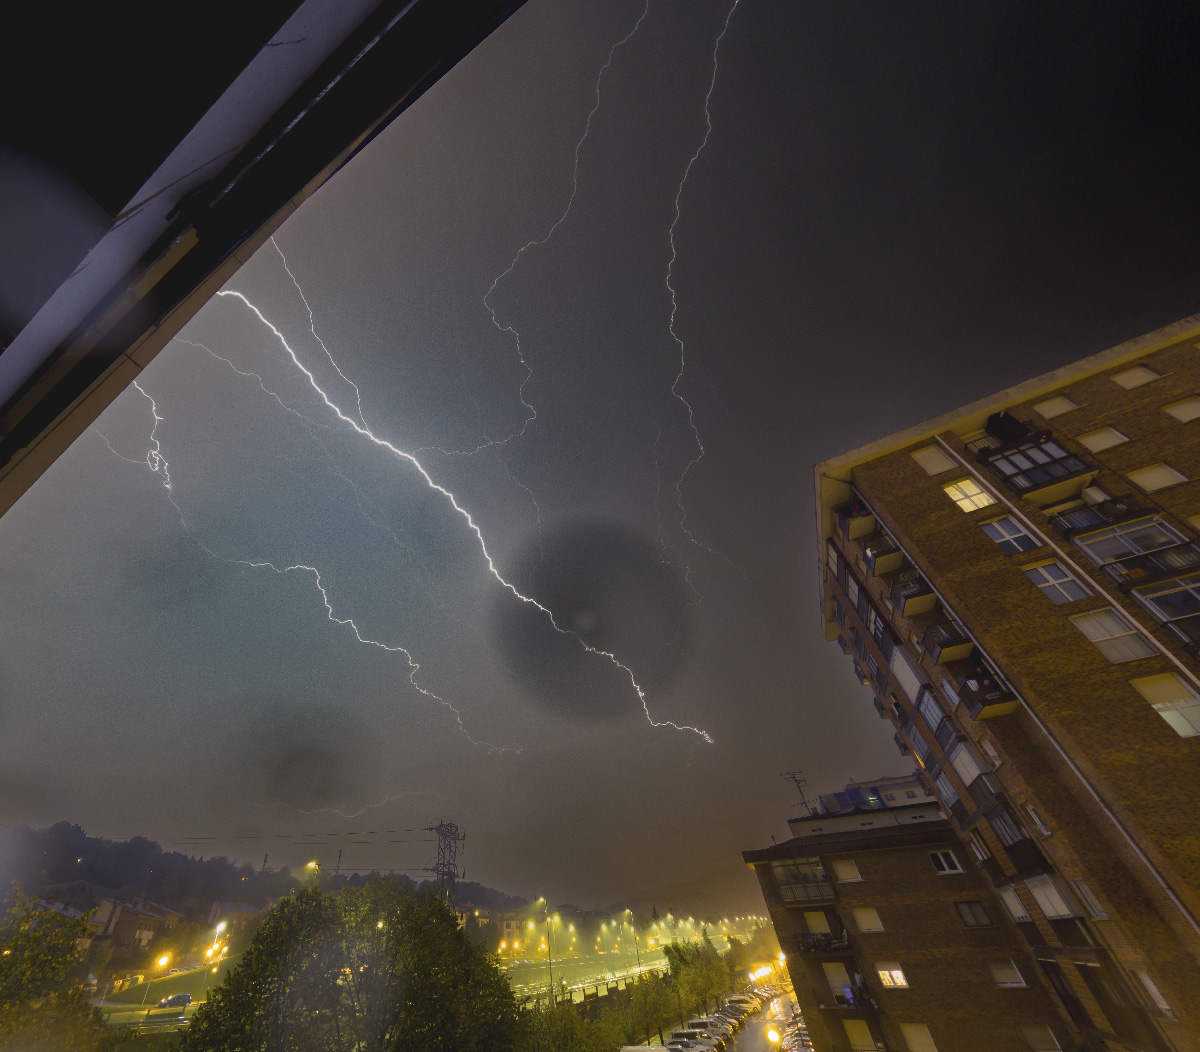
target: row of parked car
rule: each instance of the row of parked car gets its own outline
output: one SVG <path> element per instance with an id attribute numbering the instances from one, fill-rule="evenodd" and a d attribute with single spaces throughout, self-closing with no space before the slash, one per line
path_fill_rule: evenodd
<path id="1" fill-rule="evenodd" d="M 734 995 L 726 999 L 724 1005 L 711 1016 L 697 1018 L 689 1021 L 686 1027 L 673 1032 L 665 1046 L 658 1046 L 657 1052 L 716 1052 L 723 1050 L 738 1028 L 751 1016 L 759 1011 L 774 994 L 772 988 L 759 988 L 747 993 Z M 628 1046 L 621 1052 L 656 1052 L 654 1048 Z"/>

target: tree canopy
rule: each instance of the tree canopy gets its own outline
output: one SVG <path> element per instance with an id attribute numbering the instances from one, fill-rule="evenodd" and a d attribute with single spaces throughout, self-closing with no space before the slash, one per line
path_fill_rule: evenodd
<path id="1" fill-rule="evenodd" d="M 459 929 L 452 912 L 430 894 L 417 893 L 393 881 L 378 878 L 362 888 L 347 888 L 334 895 L 310 887 L 280 902 L 259 928 L 239 965 L 198 1011 L 181 1044 L 181 1052 L 251 1052 L 269 1049 L 275 1052 L 496 1052 L 513 1048 L 516 1029 L 516 1005 L 507 982 L 485 951 Z"/>

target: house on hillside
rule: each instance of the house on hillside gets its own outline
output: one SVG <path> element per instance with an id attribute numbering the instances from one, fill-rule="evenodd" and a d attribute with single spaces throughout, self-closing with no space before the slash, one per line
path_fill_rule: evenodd
<path id="1" fill-rule="evenodd" d="M 90 920 L 99 936 L 112 938 L 116 944 L 147 948 L 159 932 L 170 929 L 182 918 L 182 914 L 145 899 L 104 898 Z"/>
<path id="2" fill-rule="evenodd" d="M 85 916 L 85 912 L 74 907 L 69 903 L 64 903 L 52 898 L 38 900 L 33 909 L 35 913 L 50 913 L 68 920 L 82 920 L 88 927 L 88 933 L 76 940 L 77 956 L 82 960 L 86 958 L 95 934 L 95 929 L 91 920 Z"/>

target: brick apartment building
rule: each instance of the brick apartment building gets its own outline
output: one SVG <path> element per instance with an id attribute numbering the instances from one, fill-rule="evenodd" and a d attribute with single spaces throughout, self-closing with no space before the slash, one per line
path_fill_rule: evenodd
<path id="1" fill-rule="evenodd" d="M 918 801 L 856 805 L 836 813 L 818 813 L 789 821 L 794 837 L 785 843 L 742 854 L 756 872 L 816 1052 L 875 1052 L 880 1049 L 919 1052 L 1004 1052 L 1077 1047 L 1076 1036 L 1062 1020 L 1032 957 L 981 872 L 973 867 L 936 800 L 923 795 Z"/>
<path id="2" fill-rule="evenodd" d="M 895 726 L 897 746 L 914 757 L 950 815 L 956 836 L 999 897 L 1075 1030 L 1095 1049 L 1200 1051 L 1200 828 L 1194 815 L 1200 779 L 1200 319 L 1196 316 L 816 466 L 815 474 L 821 591 L 826 637 L 839 643 L 873 693 L 878 713 Z M 940 1043 L 936 1022 L 930 1029 L 941 1052 L 970 1046 Z"/>

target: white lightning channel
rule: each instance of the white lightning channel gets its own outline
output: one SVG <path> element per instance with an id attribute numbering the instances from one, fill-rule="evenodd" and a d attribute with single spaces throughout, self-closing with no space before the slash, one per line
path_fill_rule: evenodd
<path id="1" fill-rule="evenodd" d="M 522 593 L 499 572 L 488 548 L 483 532 L 468 510 L 460 504 L 454 494 L 436 481 L 413 453 L 401 449 L 385 439 L 378 437 L 367 425 L 358 423 L 338 406 L 318 384 L 314 375 L 302 362 L 281 331 L 241 292 L 234 290 L 220 290 L 217 296 L 235 298 L 244 304 L 275 336 L 293 363 L 327 407 L 342 421 L 374 445 L 389 452 L 399 460 L 411 465 L 429 488 L 443 496 L 475 536 L 489 572 L 497 582 L 515 598 L 541 612 L 555 631 L 575 639 L 584 650 L 609 662 L 625 674 L 642 705 L 646 719 L 654 727 L 667 727 L 696 734 L 711 744 L 712 738 L 700 728 L 667 720 L 655 720 L 650 712 L 645 693 L 632 670 L 613 653 L 590 645 L 575 632 L 561 627 L 550 609 L 535 599 Z M 351 621 L 343 621 L 335 617 L 326 597 L 330 619 L 353 627 L 356 635 L 358 631 Z M 390 649 L 379 642 L 359 637 L 362 642 Z M 270 564 L 261 564 L 280 571 Z M 301 567 L 315 573 L 313 568 Z M 394 648 L 406 654 L 401 648 Z"/>
<path id="2" fill-rule="evenodd" d="M 301 563 L 280 567 L 269 561 L 228 557 L 212 549 L 196 536 L 175 496 L 169 466 L 157 434 L 158 427 L 166 418 L 159 413 L 155 399 L 135 380 L 131 385 L 149 401 L 154 422 L 150 435 L 151 447 L 143 461 L 137 461 L 119 454 L 102 433 L 92 428 L 114 454 L 127 462 L 147 465 L 153 473 L 161 476 L 168 500 L 176 512 L 184 531 L 206 554 L 223 563 L 255 569 L 267 569 L 281 576 L 295 573 L 310 574 L 321 597 L 329 620 L 337 625 L 349 628 L 360 643 L 404 656 L 409 668 L 409 683 L 420 693 L 444 707 L 453 715 L 460 731 L 474 745 L 481 745 L 494 752 L 521 752 L 518 745 L 500 746 L 473 738 L 467 730 L 458 709 L 435 692 L 424 687 L 415 679 L 420 667 L 406 647 L 386 643 L 364 636 L 354 620 L 337 616 L 320 572 L 316 567 Z M 279 397 L 264 386 L 264 390 L 293 412 Z"/>
<path id="3" fill-rule="evenodd" d="M 636 35 L 649 12 L 650 0 L 646 0 L 643 10 L 627 35 L 612 45 L 606 60 L 598 72 L 594 87 L 594 103 L 586 118 L 583 133 L 575 145 L 571 192 L 563 211 L 543 236 L 529 241 L 519 249 L 506 269 L 496 276 L 482 300 L 497 330 L 510 335 L 514 340 L 518 360 L 525 374 L 518 390 L 519 399 L 527 414 L 520 431 L 500 440 L 491 440 L 470 451 L 453 451 L 462 454 L 474 454 L 492 446 L 503 445 L 524 435 L 537 418 L 536 408 L 526 399 L 525 390 L 533 372 L 524 355 L 519 331 L 512 324 L 502 324 L 489 300 L 501 282 L 516 268 L 522 257 L 529 250 L 546 245 L 566 220 L 571 212 L 579 190 L 579 173 L 582 149 L 589 135 L 592 121 L 601 106 L 601 85 L 614 60 L 616 53 Z"/>
<path id="4" fill-rule="evenodd" d="M 377 809 L 397 800 L 415 796 L 432 795 L 443 801 L 447 799 L 441 794 L 431 790 L 410 790 L 387 796 L 380 801 L 368 804 L 355 811 L 344 810 L 331 807 L 325 807 L 309 810 L 294 807 L 290 808 L 301 814 L 308 815 L 323 813 L 330 813 L 345 818 L 356 818 L 370 810 Z"/>
<path id="5" fill-rule="evenodd" d="M 706 148 L 713 129 L 710 106 L 718 75 L 720 46 L 727 33 L 734 13 L 741 0 L 734 0 L 727 14 L 723 27 L 714 44 L 712 56 L 712 74 L 704 103 L 705 129 L 703 138 L 687 164 L 675 196 L 674 216 L 668 231 L 670 255 L 665 281 L 671 302 L 669 332 L 679 349 L 679 369 L 670 390 L 672 395 L 685 407 L 696 451 L 676 482 L 676 500 L 680 515 L 680 528 L 690 542 L 714 555 L 721 555 L 696 538 L 687 524 L 687 513 L 683 496 L 683 486 L 691 470 L 703 460 L 706 454 L 692 406 L 679 390 L 687 365 L 684 341 L 676 331 L 675 324 L 678 306 L 676 290 L 672 283 L 673 270 L 677 259 L 677 249 L 675 241 L 675 229 L 681 218 L 681 199 L 693 166 Z"/>

